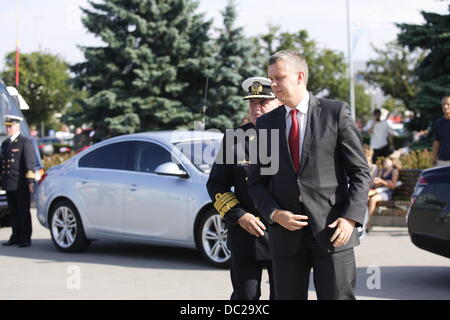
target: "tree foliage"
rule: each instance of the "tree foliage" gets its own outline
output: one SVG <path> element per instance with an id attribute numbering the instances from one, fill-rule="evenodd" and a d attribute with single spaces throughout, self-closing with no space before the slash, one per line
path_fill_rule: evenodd
<path id="1" fill-rule="evenodd" d="M 243 29 L 236 26 L 237 11 L 234 2 L 230 1 L 222 12 L 223 27 L 219 29 L 216 38 L 211 36 L 211 21 L 206 21 L 203 15 L 197 12 L 198 2 L 193 0 L 104 0 L 100 2 L 88 1 L 90 8 L 84 8 L 83 23 L 88 31 L 101 39 L 105 45 L 94 47 L 81 47 L 85 57 L 84 61 L 73 66 L 76 87 L 85 89 L 89 95 L 82 101 L 80 113 L 71 113 L 70 119 L 77 119 L 96 128 L 101 137 L 144 131 L 184 128 L 193 128 L 193 122 L 202 120 L 205 93 L 208 97 L 206 108 L 206 126 L 222 129 L 238 126 L 247 112 L 247 104 L 241 99 L 244 94 L 241 84 L 244 79 L 251 76 L 267 76 L 266 64 L 269 56 L 277 50 L 289 48 L 298 50 L 304 54 L 310 66 L 309 90 L 324 97 L 349 101 L 347 67 L 342 53 L 319 47 L 304 30 L 292 33 L 283 32 L 277 27 L 270 27 L 268 33 L 254 38 L 245 37 Z M 356 103 L 357 113 L 366 113 L 370 106 L 370 99 L 364 92 L 363 86 L 356 86 Z M 210 84 L 205 92 L 206 81 Z"/>
<path id="2" fill-rule="evenodd" d="M 396 24 L 400 29 L 398 36 L 398 40 L 400 44 L 406 46 L 411 50 L 418 48 L 426 50 L 426 55 L 419 65 L 416 69 L 416 74 L 418 78 L 418 82 L 419 90 L 415 98 L 412 102 L 412 106 L 421 112 L 421 114 L 432 119 L 438 117 L 441 113 L 440 103 L 443 96 L 450 94 L 450 14 L 441 14 L 426 12 L 421 12 L 425 22 L 423 25 L 406 24 Z"/>
<path id="3" fill-rule="evenodd" d="M 206 78 L 211 76 L 213 62 L 213 47 L 207 35 L 212 21 L 205 21 L 203 15 L 196 12 L 198 5 L 197 1 L 183 0 L 105 0 L 101 3 L 89 1 L 90 9 L 83 8 L 84 16 L 82 20 L 88 31 L 101 38 L 105 45 L 98 47 L 82 47 L 86 60 L 72 67 L 77 76 L 76 81 L 77 86 L 86 88 L 91 96 L 84 100 L 82 116 L 97 129 L 101 136 L 106 136 L 143 131 L 191 127 L 196 116 L 201 114 L 203 92 Z"/>
<path id="4" fill-rule="evenodd" d="M 220 35 L 215 39 L 216 47 L 214 73 L 209 85 L 208 95 L 207 122 L 207 127 L 217 128 L 222 130 L 240 125 L 243 119 L 248 113 L 248 103 L 242 99 L 246 92 L 242 89 L 241 84 L 246 78 L 254 76 L 265 76 L 265 71 L 258 68 L 258 64 L 254 62 L 255 51 L 254 47 L 244 35 L 242 27 L 236 27 L 237 10 L 233 1 L 229 1 L 222 13 L 223 19 L 223 28 L 218 30 Z"/>
<path id="5" fill-rule="evenodd" d="M 46 128 L 57 126 L 57 119 L 53 116 L 57 113 L 63 113 L 81 93 L 71 87 L 70 83 L 69 66 L 63 59 L 53 54 L 42 52 L 33 52 L 20 54 L 20 80 L 19 91 L 31 108 L 24 111 L 28 124 L 39 127 L 43 122 Z M 6 57 L 5 68 L 1 75 L 7 85 L 12 85 L 15 83 L 15 52 L 11 52 Z"/>
<path id="6" fill-rule="evenodd" d="M 375 59 L 372 59 L 367 62 L 367 71 L 361 73 L 365 80 L 372 85 L 380 87 L 383 92 L 391 97 L 400 101 L 406 109 L 416 111 L 412 103 L 415 98 L 419 88 L 417 78 L 415 71 L 418 66 L 423 59 L 424 55 L 424 51 L 418 50 L 411 52 L 406 48 L 400 45 L 396 42 L 391 42 L 386 44 L 386 49 L 373 48 L 377 56 Z"/>

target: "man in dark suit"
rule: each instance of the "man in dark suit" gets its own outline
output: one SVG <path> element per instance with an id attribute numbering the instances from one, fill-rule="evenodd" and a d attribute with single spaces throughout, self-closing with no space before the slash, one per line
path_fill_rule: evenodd
<path id="1" fill-rule="evenodd" d="M 274 54 L 269 61 L 268 73 L 274 93 L 284 105 L 257 119 L 258 138 L 266 129 L 268 138 L 266 147 L 269 151 L 272 145 L 279 144 L 278 171 L 269 175 L 261 174 L 261 169 L 268 165 L 259 164 L 251 166 L 248 183 L 250 196 L 254 201 L 258 210 L 269 224 L 268 228 L 273 259 L 276 299 L 307 299 L 310 270 L 314 269 L 314 284 L 319 299 L 355 299 L 354 291 L 356 276 L 356 268 L 353 247 L 359 244 L 356 227 L 362 226 L 366 207 L 370 176 L 367 162 L 363 152 L 361 136 L 352 119 L 347 103 L 315 97 L 307 91 L 308 67 L 305 58 L 294 50 L 285 50 Z"/>
<path id="2" fill-rule="evenodd" d="M 17 245 L 20 247 L 27 247 L 31 245 L 31 237 L 32 229 L 30 209 L 31 194 L 33 191 L 34 179 L 35 155 L 31 141 L 20 133 L 20 123 L 23 119 L 20 117 L 12 115 L 6 115 L 4 118 L 4 123 L 8 137 L 2 144 L 0 157 L 1 169 L 2 187 L 7 193 L 7 197 L 8 207 L 11 213 L 11 218 L 12 234 L 9 240 L 2 245 L 7 246 Z"/>
<path id="3" fill-rule="evenodd" d="M 267 267 L 271 286 L 270 299 L 274 298 L 268 237 L 265 225 L 266 223 L 255 207 L 247 191 L 247 171 L 249 167 L 249 145 L 256 135 L 254 124 L 257 117 L 278 107 L 279 103 L 271 89 L 269 78 L 254 77 L 244 81 L 242 87 L 249 93 L 243 98 L 249 101 L 249 116 L 252 121 L 232 130 L 227 130 L 220 151 L 212 168 L 207 185 L 207 189 L 216 209 L 226 221 L 228 226 L 227 245 L 231 253 L 230 271 L 233 288 L 232 300 L 257 300 L 260 296 L 260 286 L 263 267 Z M 230 190 L 234 186 L 234 193 Z"/>

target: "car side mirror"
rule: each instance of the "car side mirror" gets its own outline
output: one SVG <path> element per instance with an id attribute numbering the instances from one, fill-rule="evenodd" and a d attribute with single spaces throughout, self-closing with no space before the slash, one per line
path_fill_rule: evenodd
<path id="1" fill-rule="evenodd" d="M 156 168 L 154 172 L 159 175 L 176 176 L 183 178 L 188 178 L 189 176 L 187 172 L 179 168 L 178 165 L 173 162 L 167 162 L 160 165 Z"/>

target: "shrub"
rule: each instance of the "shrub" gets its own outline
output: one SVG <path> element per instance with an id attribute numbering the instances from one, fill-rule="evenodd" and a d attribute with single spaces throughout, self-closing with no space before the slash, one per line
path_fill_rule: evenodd
<path id="1" fill-rule="evenodd" d="M 402 154 L 399 159 L 402 165 L 402 169 L 427 169 L 432 167 L 432 152 L 428 151 L 428 149 L 421 150 L 412 150 L 406 154 Z"/>
<path id="2" fill-rule="evenodd" d="M 390 155 L 390 158 L 396 161 L 400 161 L 401 169 L 418 169 L 422 170 L 427 169 L 433 167 L 432 162 L 432 152 L 428 151 L 428 149 L 418 150 L 413 150 L 409 149 L 408 153 L 402 153 L 404 149 L 400 149 Z M 383 168 L 384 157 L 379 157 L 376 162 L 376 164 L 379 168 Z"/>
<path id="3" fill-rule="evenodd" d="M 67 153 L 62 153 L 54 154 L 50 156 L 44 156 L 43 159 L 44 170 L 46 171 L 50 168 L 57 165 L 61 164 L 75 155 L 75 152 L 69 152 Z"/>

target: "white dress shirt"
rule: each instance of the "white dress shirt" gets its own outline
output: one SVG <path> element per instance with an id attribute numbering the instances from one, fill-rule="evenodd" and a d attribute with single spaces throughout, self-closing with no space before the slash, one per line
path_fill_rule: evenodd
<path id="1" fill-rule="evenodd" d="M 307 116 L 309 101 L 309 94 L 307 91 L 307 95 L 299 103 L 296 108 L 299 112 L 297 114 L 297 118 L 299 126 L 300 141 L 299 142 L 300 146 L 299 147 L 299 158 L 301 163 L 302 148 L 305 135 L 306 128 L 307 122 Z M 292 108 L 285 106 L 286 110 L 286 135 L 288 143 L 289 141 L 289 134 L 292 122 L 292 117 L 290 113 Z M 288 144 L 288 150 L 289 148 L 289 142 Z"/>
<path id="2" fill-rule="evenodd" d="M 13 142 L 20 134 L 20 132 L 18 132 L 18 133 L 10 137 L 11 142 Z"/>
<path id="3" fill-rule="evenodd" d="M 306 95 L 295 108 L 299 111 L 297 114 L 297 118 L 299 126 L 300 141 L 299 142 L 300 146 L 299 147 L 299 159 L 301 164 L 301 160 L 302 148 L 303 144 L 306 130 L 307 120 L 307 114 L 309 107 L 309 91 Z M 292 122 L 292 117 L 290 113 L 292 108 L 285 106 L 286 110 L 286 134 L 288 145 L 288 149 L 290 153 L 289 146 L 289 134 Z M 276 211 L 275 209 L 270 215 L 270 220 L 274 221 L 273 220 L 273 215 Z M 301 194 L 300 197 L 301 200 Z"/>

